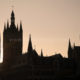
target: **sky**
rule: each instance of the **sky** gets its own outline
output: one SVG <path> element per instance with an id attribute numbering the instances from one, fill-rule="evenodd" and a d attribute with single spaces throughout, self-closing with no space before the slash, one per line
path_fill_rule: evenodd
<path id="1" fill-rule="evenodd" d="M 33 47 L 39 54 L 39 56 L 42 48 L 44 57 L 45 56 L 49 56 L 54 55 L 60 53 L 61 53 L 63 57 L 67 57 L 68 45 L 69 37 L 70 39 L 73 47 L 74 43 L 79 46 L 80 44 L 80 0 L 0 0 L 0 27 L 1 39 L 3 43 L 3 35 L 4 23 L 7 23 L 7 19 L 10 23 L 10 18 L 12 10 L 14 10 L 16 22 L 16 25 L 21 23 L 19 22 L 22 21 L 23 29 L 23 53 L 27 52 L 28 43 L 29 39 L 29 34 L 31 34 L 32 39 Z M 1 54 L 1 60 L 3 55 Z M 3 45 L 2 48 L 3 50 Z M 2 53 L 4 52 L 0 52 Z M 15 7 L 12 7 L 13 6 Z"/>

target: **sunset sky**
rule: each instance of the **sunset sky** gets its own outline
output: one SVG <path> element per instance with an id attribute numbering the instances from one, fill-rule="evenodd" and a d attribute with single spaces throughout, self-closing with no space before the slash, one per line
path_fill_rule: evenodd
<path id="1" fill-rule="evenodd" d="M 13 9 L 15 14 L 16 24 L 17 26 L 17 22 L 19 25 L 21 20 L 22 21 L 23 29 L 23 53 L 26 52 L 27 52 L 28 41 L 29 39 L 29 35 L 30 33 L 32 37 L 33 49 L 34 47 L 39 54 L 40 54 L 42 48 L 43 50 L 44 56 L 48 56 L 53 55 L 59 53 L 66 57 L 67 56 L 68 44 L 69 38 L 71 39 L 72 45 L 74 45 L 74 41 L 76 45 L 80 45 L 80 0 L 0 0 L 0 25 L 1 39 L 3 34 L 4 23 L 8 23 L 7 22 L 8 19 L 10 23 L 10 18 L 12 10 L 12 6 L 14 6 L 14 8 Z"/>

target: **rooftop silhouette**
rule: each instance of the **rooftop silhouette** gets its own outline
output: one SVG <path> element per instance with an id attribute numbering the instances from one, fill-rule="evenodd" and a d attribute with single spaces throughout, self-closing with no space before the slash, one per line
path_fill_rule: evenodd
<path id="1" fill-rule="evenodd" d="M 42 49 L 41 50 L 41 55 L 38 55 L 37 51 L 34 49 L 33 48 L 32 44 L 31 33 L 29 36 L 29 40 L 27 52 L 24 54 L 22 53 L 23 43 L 23 35 L 22 22 L 20 22 L 20 30 L 18 27 L 18 23 L 16 27 L 15 20 L 15 16 L 14 11 L 12 11 L 11 16 L 11 22 L 10 24 L 7 20 L 7 24 L 8 25 L 4 24 L 3 39 L 3 63 L 0 64 L 0 79 L 3 80 L 15 80 L 13 79 L 18 80 L 57 80 L 59 79 L 66 80 L 64 79 L 69 80 L 77 80 L 75 79 L 79 78 L 80 74 L 80 46 L 75 46 L 75 44 L 72 48 L 71 43 L 70 39 L 69 38 L 68 54 L 68 58 L 64 58 L 60 53 L 55 55 L 49 56 L 42 56 L 44 55 Z"/>

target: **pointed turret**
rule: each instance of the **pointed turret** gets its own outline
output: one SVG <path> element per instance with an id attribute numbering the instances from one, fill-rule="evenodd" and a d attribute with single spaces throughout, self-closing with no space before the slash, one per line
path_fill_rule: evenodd
<path id="1" fill-rule="evenodd" d="M 32 52 L 33 48 L 32 47 L 31 35 L 29 37 L 28 49 L 28 52 Z"/>
<path id="2" fill-rule="evenodd" d="M 6 29 L 6 24 L 4 22 L 4 32 Z"/>
<path id="3" fill-rule="evenodd" d="M 41 57 L 43 57 L 43 52 L 41 48 Z"/>
<path id="4" fill-rule="evenodd" d="M 7 30 L 9 27 L 9 21 L 7 19 Z"/>
<path id="5" fill-rule="evenodd" d="M 18 23 L 17 25 L 17 32 L 18 30 Z"/>
<path id="6" fill-rule="evenodd" d="M 15 18 L 14 11 L 12 9 L 11 18 L 11 25 L 15 25 Z"/>
<path id="7" fill-rule="evenodd" d="M 69 38 L 69 42 L 68 51 L 68 58 L 71 58 L 72 56 L 72 49 L 70 40 Z"/>
<path id="8" fill-rule="evenodd" d="M 22 32 L 22 22 L 20 20 L 20 32 Z"/>
<path id="9" fill-rule="evenodd" d="M 71 48 L 71 43 L 69 38 L 69 47 L 67 48 Z"/>

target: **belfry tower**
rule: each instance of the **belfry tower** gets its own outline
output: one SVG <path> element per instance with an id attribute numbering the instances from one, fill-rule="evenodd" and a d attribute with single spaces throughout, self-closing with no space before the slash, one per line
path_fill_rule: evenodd
<path id="1" fill-rule="evenodd" d="M 10 26 L 8 20 L 7 22 L 7 26 L 5 23 L 4 26 L 3 39 L 3 63 L 8 63 L 12 62 L 11 63 L 15 61 L 13 61 L 16 56 L 22 55 L 22 46 L 23 42 L 22 44 L 23 40 L 23 35 L 22 24 L 20 21 L 20 28 L 18 28 L 18 24 L 16 27 L 15 22 L 15 16 L 14 11 L 12 11 L 11 16 L 11 21 Z"/>

